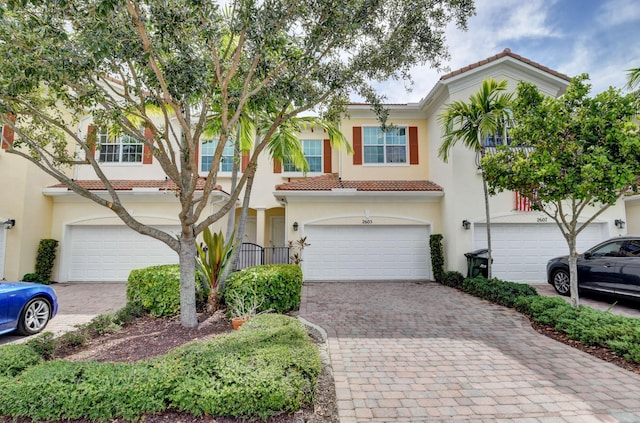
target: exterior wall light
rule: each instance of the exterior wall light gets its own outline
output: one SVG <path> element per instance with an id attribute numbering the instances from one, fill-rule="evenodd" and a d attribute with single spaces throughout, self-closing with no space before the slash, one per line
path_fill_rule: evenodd
<path id="1" fill-rule="evenodd" d="M 471 222 L 465 219 L 465 220 L 462 221 L 462 226 L 465 230 L 469 230 L 471 226 Z"/>
<path id="2" fill-rule="evenodd" d="M 625 227 L 625 221 L 624 221 L 621 219 L 615 219 L 614 223 L 617 228 L 622 229 Z"/>
<path id="3" fill-rule="evenodd" d="M 299 227 L 299 225 L 297 221 L 293 223 L 293 229 L 294 231 L 298 231 Z"/>
<path id="4" fill-rule="evenodd" d="M 16 221 L 14 220 L 16 219 L 9 219 L 5 221 L 4 220 L 3 224 L 6 230 L 11 229 L 15 226 Z"/>

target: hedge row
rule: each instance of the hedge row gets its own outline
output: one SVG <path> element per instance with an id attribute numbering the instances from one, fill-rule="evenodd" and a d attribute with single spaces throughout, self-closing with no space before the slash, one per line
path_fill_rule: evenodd
<path id="1" fill-rule="evenodd" d="M 282 411 L 295 411 L 305 404 L 311 402 L 321 366 L 318 350 L 308 337 L 302 323 L 287 316 L 268 314 L 255 317 L 236 332 L 217 337 L 212 341 L 187 345 L 155 359 L 137 363 L 111 363 L 55 361 L 45 362 L 25 345 L 0 347 L 0 416 L 27 417 L 38 420 L 85 419 L 104 421 L 119 418 L 136 421 L 145 414 L 158 412 L 170 408 L 199 415 L 250 417 L 266 418 Z"/>
<path id="2" fill-rule="evenodd" d="M 270 311 L 278 313 L 284 313 L 298 309 L 300 303 L 303 280 L 302 271 L 298 265 L 280 264 L 278 265 L 267 265 L 250 267 L 234 273 L 229 276 L 225 290 L 225 299 L 242 300 L 249 306 L 250 302 L 260 304 L 256 312 Z M 258 301 L 254 301 L 254 296 L 258 296 Z"/>

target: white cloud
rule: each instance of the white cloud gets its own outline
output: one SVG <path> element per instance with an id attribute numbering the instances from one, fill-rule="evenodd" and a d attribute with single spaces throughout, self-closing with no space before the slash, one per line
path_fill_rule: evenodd
<path id="1" fill-rule="evenodd" d="M 637 0 L 611 0 L 601 6 L 597 20 L 600 25 L 607 26 L 631 23 L 640 20 L 640 5 Z M 636 32 L 638 29 L 636 26 Z"/>
<path id="2" fill-rule="evenodd" d="M 461 32 L 452 24 L 446 31 L 451 58 L 445 65 L 452 71 L 500 53 L 506 47 L 516 53 L 550 68 L 571 76 L 585 72 L 590 74 L 593 87 L 592 93 L 598 93 L 612 86 L 622 88 L 626 82 L 626 70 L 640 65 L 640 7 L 638 0 L 611 0 L 601 5 L 598 1 L 569 0 L 558 1 L 530 0 L 525 3 L 520 0 L 476 0 L 477 15 L 470 19 L 468 32 Z M 394 103 L 417 102 L 429 93 L 444 72 L 438 72 L 426 66 L 415 68 L 412 73 L 415 83 L 412 92 L 407 93 L 401 81 L 388 81 L 377 86 L 385 94 L 388 101 Z"/>

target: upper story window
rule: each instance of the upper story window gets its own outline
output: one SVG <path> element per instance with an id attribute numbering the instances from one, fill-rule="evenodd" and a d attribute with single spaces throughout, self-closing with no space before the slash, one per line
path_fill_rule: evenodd
<path id="1" fill-rule="evenodd" d="M 363 127 L 363 158 L 365 164 L 378 164 L 407 163 L 407 127 L 398 127 L 383 132 L 380 127 Z"/>
<path id="2" fill-rule="evenodd" d="M 512 140 L 509 134 L 508 128 L 500 133 L 492 134 L 485 138 L 484 143 L 484 147 L 494 147 L 503 145 L 507 145 L 507 146 L 512 144 Z"/>
<path id="3" fill-rule="evenodd" d="M 200 159 L 200 172 L 208 173 L 212 166 L 214 154 L 218 144 L 218 140 L 201 140 Z M 231 173 L 233 171 L 234 149 L 234 145 L 232 141 L 228 141 L 224 147 L 218 171 L 221 172 L 227 172 Z"/>
<path id="4" fill-rule="evenodd" d="M 323 170 L 322 156 L 323 157 L 323 140 L 301 140 L 304 155 L 309 165 L 309 172 L 314 173 L 321 173 Z M 300 172 L 301 169 L 296 168 L 290 160 L 285 159 L 283 167 L 284 172 Z"/>
<path id="5" fill-rule="evenodd" d="M 108 130 L 101 130 L 98 135 L 98 142 L 100 146 L 99 161 L 105 163 L 142 163 L 143 159 L 143 143 L 136 139 L 127 135 L 122 135 L 117 137 L 109 134 Z"/>

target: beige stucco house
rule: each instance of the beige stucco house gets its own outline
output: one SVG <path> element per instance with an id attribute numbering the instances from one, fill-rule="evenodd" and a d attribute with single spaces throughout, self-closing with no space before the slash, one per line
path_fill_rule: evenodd
<path id="1" fill-rule="evenodd" d="M 532 81 L 548 96 L 562 95 L 570 78 L 507 50 L 499 54 L 441 77 L 431 91 L 418 103 L 388 105 L 393 131 L 383 132 L 368 105 L 352 104 L 341 128 L 356 153 L 332 150 L 323 131 L 307 132 L 300 135 L 311 169 L 305 176 L 283 163 L 275 163 L 266 155 L 260 158 L 255 180 L 245 240 L 264 246 L 281 246 L 304 237 L 309 245 L 304 251 L 302 265 L 305 280 L 332 281 L 419 280 L 432 278 L 429 250 L 429 234 L 443 233 L 447 268 L 467 273 L 464 253 L 486 246 L 483 192 L 474 152 L 456 145 L 447 164 L 436 155 L 441 142 L 441 130 L 437 117 L 449 101 L 465 100 L 478 89 L 484 78 L 507 79 L 512 91 L 520 80 Z M 60 241 L 54 281 L 125 281 L 131 269 L 159 263 L 177 262 L 177 255 L 162 243 L 129 230 L 110 211 L 80 197 L 46 177 L 41 171 L 19 158 L 0 152 L 0 220 L 16 219 L 13 229 L 0 228 L 0 277 L 15 279 L 32 270 L 38 239 L 51 237 Z M 517 207 L 515 193 L 503 193 L 491 198 L 494 275 L 503 279 L 544 284 L 547 259 L 567 253 L 567 246 L 557 227 L 542 214 Z M 114 181 L 130 212 L 139 220 L 178 233 L 178 203 L 159 165 L 139 145 L 139 150 L 101 149 L 104 172 Z M 630 232 L 640 233 L 640 199 L 636 196 L 616 204 L 599 217 L 577 240 L 581 251 L 604 239 Z M 74 179 L 99 193 L 101 186 L 89 166 L 77 166 L 72 170 Z M 231 174 L 223 163 L 218 177 L 223 190 L 208 205 L 214 212 L 230 183 Z M 210 146 L 202 145 L 198 154 L 203 177 L 207 170 Z M 88 131 L 92 122 L 88 118 L 80 121 L 77 131 Z M 618 219 L 627 223 L 621 229 L 613 223 Z M 224 219 L 214 226 L 226 226 Z"/>

